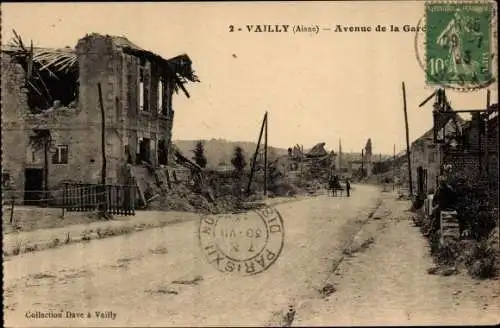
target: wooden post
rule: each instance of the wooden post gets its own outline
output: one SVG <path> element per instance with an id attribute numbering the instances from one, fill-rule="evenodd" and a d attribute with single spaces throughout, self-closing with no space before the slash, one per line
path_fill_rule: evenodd
<path id="1" fill-rule="evenodd" d="M 253 158 L 250 175 L 249 180 L 247 187 L 247 193 L 249 196 L 252 181 L 254 173 L 256 162 L 257 157 L 260 146 L 261 141 L 264 130 L 264 128 L 267 118 L 267 111 L 263 119 L 261 127 L 257 144 L 255 152 Z"/>
<path id="2" fill-rule="evenodd" d="M 14 216 L 14 212 L 15 198 L 13 197 L 12 196 L 11 203 L 10 219 L 10 223 L 13 224 Z"/>
<path id="3" fill-rule="evenodd" d="M 488 150 L 489 152 L 488 141 L 488 128 L 489 118 L 490 98 L 490 91 L 488 88 L 487 92 L 486 107 L 486 112 L 485 117 L 486 115 L 485 132 L 485 163 L 486 167 L 485 172 L 485 176 L 488 177 L 489 175 L 489 155 Z M 489 189 L 489 182 L 488 184 L 488 191 Z"/>
<path id="4" fill-rule="evenodd" d="M 102 93 L 101 85 L 102 84 L 98 83 L 98 92 L 99 100 L 101 115 L 101 143 L 102 161 L 101 178 L 101 182 L 100 195 L 101 193 L 100 210 L 101 214 L 106 215 L 107 213 L 107 206 L 103 203 L 108 200 L 105 194 L 106 174 L 106 169 L 107 162 L 106 164 L 105 133 L 105 113 L 104 109 Z"/>
<path id="5" fill-rule="evenodd" d="M 409 181 L 409 190 L 410 196 L 413 196 L 412 173 L 411 164 L 410 150 L 409 135 L 408 119 L 407 115 L 406 96 L 405 85 L 403 81 L 402 83 L 403 100 L 403 104 L 405 123 L 406 138 L 407 154 L 408 165 Z"/>
<path id="6" fill-rule="evenodd" d="M 50 137 L 44 135 L 44 141 L 43 139 L 44 147 L 44 162 L 43 183 L 44 181 L 43 188 L 43 196 L 44 200 L 41 204 L 47 204 L 48 194 L 48 179 L 49 175 L 48 168 L 48 161 L 49 163 L 48 157 Z"/>
<path id="7" fill-rule="evenodd" d="M 172 185 L 170 177 L 170 173 L 168 169 L 165 170 L 166 173 L 166 177 L 168 189 L 170 190 L 172 189 Z"/>
<path id="8" fill-rule="evenodd" d="M 393 192 L 395 189 L 395 158 L 396 160 L 395 153 L 395 143 L 393 146 L 393 161 L 392 165 L 393 177 Z"/>
<path id="9" fill-rule="evenodd" d="M 361 179 L 365 178 L 364 177 L 364 149 L 362 149 L 361 152 Z"/>
<path id="10" fill-rule="evenodd" d="M 265 128 L 264 147 L 264 195 L 268 194 L 267 193 L 267 182 L 268 166 L 267 168 L 268 162 L 268 156 L 267 158 L 268 152 L 268 115 L 266 110 L 265 117 Z"/>

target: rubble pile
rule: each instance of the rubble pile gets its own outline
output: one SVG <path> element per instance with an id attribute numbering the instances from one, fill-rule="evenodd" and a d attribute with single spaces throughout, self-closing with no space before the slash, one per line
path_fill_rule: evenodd
<path id="1" fill-rule="evenodd" d="M 252 201 L 256 199 L 240 199 L 232 195 L 226 195 L 215 198 L 213 202 L 209 200 L 209 198 L 201 193 L 195 192 L 188 184 L 176 184 L 169 190 L 164 192 L 153 200 L 149 202 L 147 208 L 153 210 L 191 212 L 205 214 L 221 214 L 238 212 L 242 210 L 248 210 L 263 205 L 256 203 L 247 203 L 248 201 Z"/>
<path id="2" fill-rule="evenodd" d="M 321 190 L 324 188 L 324 182 L 318 179 L 313 179 L 309 180 L 301 179 L 296 185 L 299 194 L 307 194 L 312 195 L 316 194 Z"/>
<path id="3" fill-rule="evenodd" d="M 282 181 L 281 181 L 269 186 L 269 196 L 272 197 L 292 197 L 297 195 L 301 192 L 300 191 L 296 186 L 290 183 Z"/>
<path id="4" fill-rule="evenodd" d="M 200 195 L 192 193 L 188 186 L 182 184 L 178 184 L 175 189 L 169 190 L 162 193 L 154 200 L 149 202 L 147 207 L 148 209 L 159 210 L 186 211 L 194 211 L 195 209 L 192 203 L 199 203 L 201 202 L 192 198 Z"/>

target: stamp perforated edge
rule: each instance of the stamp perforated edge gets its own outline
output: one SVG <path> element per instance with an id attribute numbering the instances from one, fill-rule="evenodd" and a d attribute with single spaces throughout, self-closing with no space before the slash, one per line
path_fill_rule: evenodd
<path id="1" fill-rule="evenodd" d="M 496 46 L 498 37 L 497 34 L 497 2 L 492 0 L 433 0 L 424 2 L 424 9 L 423 16 L 419 21 L 418 26 L 425 26 L 427 19 L 426 14 L 428 5 L 445 4 L 453 4 L 468 5 L 472 4 L 477 5 L 490 5 L 490 13 L 489 28 L 491 32 L 490 35 L 490 50 L 491 62 L 492 80 L 488 82 L 479 84 L 471 85 L 463 84 L 465 85 L 441 83 L 429 84 L 425 75 L 424 79 L 425 88 L 433 90 L 440 86 L 449 89 L 459 92 L 473 92 L 487 88 L 498 82 L 498 50 Z M 423 44 L 422 57 L 419 55 L 418 32 L 417 30 L 415 39 L 414 48 L 417 59 L 424 73 L 426 76 L 427 62 L 427 40 L 425 36 L 421 36 L 424 40 Z"/>

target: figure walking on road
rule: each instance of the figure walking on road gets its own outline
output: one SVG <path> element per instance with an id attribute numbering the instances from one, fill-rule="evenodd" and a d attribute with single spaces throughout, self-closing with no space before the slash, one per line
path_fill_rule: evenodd
<path id="1" fill-rule="evenodd" d="M 350 197 L 350 187 L 351 189 L 350 183 L 348 178 L 346 178 L 346 189 L 347 197 Z"/>

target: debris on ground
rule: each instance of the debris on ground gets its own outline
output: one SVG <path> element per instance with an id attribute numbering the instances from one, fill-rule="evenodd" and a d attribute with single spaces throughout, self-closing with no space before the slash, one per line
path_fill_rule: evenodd
<path id="1" fill-rule="evenodd" d="M 327 297 L 336 292 L 336 289 L 333 284 L 328 283 L 320 290 L 320 294 L 323 296 L 321 297 Z"/>
<path id="2" fill-rule="evenodd" d="M 203 280 L 203 277 L 198 275 L 193 278 L 194 279 L 184 280 L 176 280 L 172 281 L 172 284 L 189 285 L 196 285 L 201 281 Z"/>
<path id="3" fill-rule="evenodd" d="M 250 199 L 241 199 L 232 195 L 228 195 L 217 197 L 211 202 L 208 197 L 194 191 L 187 184 L 177 184 L 170 190 L 161 195 L 154 200 L 148 203 L 148 209 L 154 210 L 171 211 L 190 212 L 208 214 L 218 214 L 239 212 L 239 211 L 262 207 L 264 205 L 253 201 L 257 198 L 255 196 Z"/>

